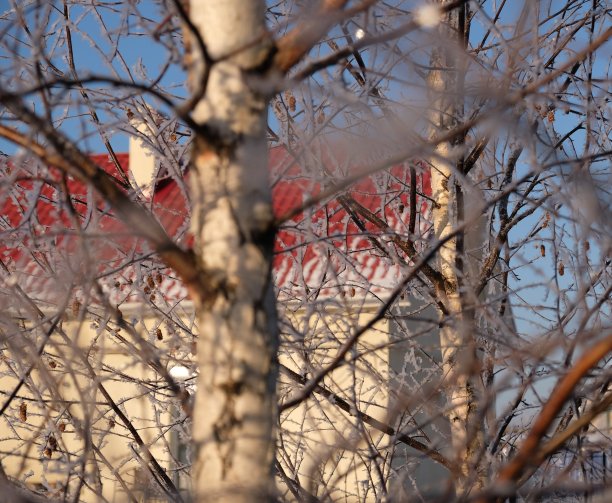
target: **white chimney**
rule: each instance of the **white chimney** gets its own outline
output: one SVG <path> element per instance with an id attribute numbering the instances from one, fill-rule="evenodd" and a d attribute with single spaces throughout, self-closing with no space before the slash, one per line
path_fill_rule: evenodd
<path id="1" fill-rule="evenodd" d="M 145 197 L 150 197 L 153 191 L 153 182 L 156 171 L 156 157 L 154 151 L 147 145 L 145 140 L 142 136 L 132 135 L 129 139 L 129 172 L 130 176 Z M 132 112 L 128 110 L 128 117 L 132 126 L 145 137 L 155 136 L 156 132 L 151 130 L 150 124 L 142 120 L 142 114 L 135 116 Z"/>

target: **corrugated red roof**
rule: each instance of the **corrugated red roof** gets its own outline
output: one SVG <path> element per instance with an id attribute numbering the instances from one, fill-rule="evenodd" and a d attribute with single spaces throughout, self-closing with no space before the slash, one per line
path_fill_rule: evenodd
<path id="1" fill-rule="evenodd" d="M 363 294 L 369 292 L 379 293 L 396 285 L 407 258 L 390 240 L 392 233 L 408 238 L 410 169 L 408 163 L 368 176 L 351 186 L 347 194 L 367 210 L 385 222 L 386 230 L 358 215 L 362 223 L 361 229 L 337 199 L 315 207 L 297 216 L 278 233 L 274 266 L 276 285 L 289 297 L 295 296 L 297 290 L 302 290 L 296 298 L 306 298 L 314 292 L 329 294 L 359 291 Z M 283 176 L 273 187 L 273 193 L 275 212 L 280 215 L 300 206 L 307 198 L 318 195 L 323 189 L 338 182 L 352 170 L 365 168 L 344 156 L 338 158 L 337 153 L 324 152 L 322 156 L 328 179 L 323 181 L 313 179 L 306 170 L 302 169 L 283 148 L 271 151 L 271 169 L 274 175 L 282 172 Z M 418 197 L 417 233 L 425 236 L 429 227 L 429 203 L 427 198 Z M 418 167 L 417 189 L 420 194 L 431 195 L 429 172 Z M 371 237 L 375 237 L 382 250 L 372 242 Z"/>
<path id="2" fill-rule="evenodd" d="M 10 274 L 10 280 L 2 290 L 9 296 L 11 283 L 18 283 L 32 296 L 48 300 L 50 296 L 70 289 L 84 278 L 99 278 L 102 286 L 117 304 L 143 292 L 131 287 L 135 279 L 144 279 L 150 289 L 143 294 L 150 300 L 178 301 L 187 294 L 178 281 L 151 256 L 145 242 L 131 233 L 112 213 L 109 208 L 91 188 L 57 170 L 29 161 L 16 168 L 5 162 L 3 180 L 0 186 L 0 259 Z M 408 236 L 409 170 L 407 165 L 400 165 L 366 178 L 351 187 L 348 193 L 360 204 L 387 223 L 387 232 L 364 220 L 365 230 L 360 229 L 336 199 L 308 209 L 283 226 L 278 233 L 274 263 L 275 279 L 281 295 L 291 297 L 314 291 L 332 293 L 340 288 L 381 290 L 393 286 L 401 272 L 400 257 L 405 258 L 388 240 L 391 231 Z M 273 181 L 273 206 L 277 217 L 300 207 L 307 197 L 320 193 L 324 185 L 333 183 L 334 177 L 343 175 L 351 162 L 326 153 L 324 164 L 326 177 L 315 179 L 284 148 L 271 148 L 270 153 L 270 168 Z M 184 245 L 188 245 L 189 209 L 188 196 L 175 181 L 169 180 L 160 185 L 146 204 L 171 236 Z M 427 228 L 428 203 L 426 198 L 419 197 L 418 207 L 420 211 L 417 221 L 422 232 Z M 93 160 L 114 177 L 119 175 L 108 155 L 94 155 Z M 420 194 L 430 194 L 429 174 L 423 171 L 418 180 Z M 388 249 L 386 255 L 372 244 L 369 233 L 376 236 Z M 127 172 L 129 154 L 118 154 L 118 160 Z"/>

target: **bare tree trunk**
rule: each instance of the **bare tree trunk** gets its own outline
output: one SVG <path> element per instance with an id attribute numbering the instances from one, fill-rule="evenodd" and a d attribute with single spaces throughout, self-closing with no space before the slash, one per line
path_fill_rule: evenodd
<path id="1" fill-rule="evenodd" d="M 458 467 L 456 486 L 457 492 L 465 492 L 473 484 L 479 488 L 485 483 L 480 475 L 471 473 L 472 458 L 479 453 L 482 443 L 482 430 L 479 425 L 477 407 L 477 391 L 480 386 L 479 369 L 472 297 L 467 291 L 466 279 L 467 269 L 464 259 L 465 231 L 456 231 L 465 218 L 461 173 L 463 164 L 462 157 L 454 148 L 463 143 L 463 138 L 437 144 L 430 160 L 431 168 L 432 196 L 436 202 L 432 211 L 435 238 L 442 239 L 455 231 L 456 236 L 445 243 L 438 256 L 438 267 L 445 280 L 444 304 L 447 313 L 440 312 L 441 322 L 440 339 L 444 373 L 447 378 L 446 389 L 453 451 Z M 455 43 L 462 44 L 466 31 L 467 9 L 465 5 L 452 10 L 445 15 L 444 23 L 440 28 L 444 45 L 433 48 L 428 79 L 431 94 L 430 115 L 432 137 L 447 132 L 457 126 L 463 109 L 462 100 L 463 76 L 461 72 L 462 63 L 456 59 L 460 49 L 454 47 Z"/>
<path id="2" fill-rule="evenodd" d="M 274 362 L 277 345 L 275 306 L 270 272 L 274 237 L 273 218 L 267 168 L 266 121 L 267 98 L 257 90 L 257 74 L 270 57 L 270 46 L 265 39 L 264 0 L 198 0 L 191 2 L 190 16 L 196 32 L 202 37 L 202 43 L 192 36 L 191 47 L 190 83 L 194 96 L 203 96 L 195 105 L 192 116 L 201 128 L 195 132 L 191 179 L 193 212 L 192 227 L 203 293 L 197 303 L 199 328 L 198 359 L 199 373 L 193 423 L 193 437 L 196 447 L 193 475 L 196 501 L 267 501 L 271 499 L 274 459 L 275 391 L 277 368 Z"/>

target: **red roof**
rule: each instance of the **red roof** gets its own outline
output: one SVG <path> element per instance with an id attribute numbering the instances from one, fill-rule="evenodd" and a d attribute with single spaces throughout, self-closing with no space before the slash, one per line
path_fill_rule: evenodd
<path id="1" fill-rule="evenodd" d="M 32 296 L 41 300 L 61 302 L 61 292 L 69 293 L 71 288 L 82 283 L 83 278 L 95 278 L 116 304 L 143 294 L 151 301 L 175 302 L 187 295 L 183 287 L 154 257 L 143 240 L 134 236 L 114 215 L 102 199 L 89 187 L 56 170 L 30 160 L 15 168 L 10 162 L 3 165 L 4 179 L 0 189 L 0 259 L 10 274 L 10 280 L 0 289 L 9 297 L 11 284 L 18 284 Z M 355 288 L 380 290 L 393 286 L 402 270 L 396 257 L 403 253 L 390 244 L 381 229 L 364 220 L 365 234 L 336 199 L 307 210 L 285 224 L 278 233 L 274 266 L 276 284 L 284 297 L 302 296 L 300 291 L 334 293 L 341 277 L 342 288 L 355 292 Z M 348 192 L 358 203 L 385 221 L 389 229 L 407 237 L 408 231 L 409 168 L 403 164 L 368 177 L 352 186 Z M 271 148 L 270 153 L 270 169 L 273 186 L 274 212 L 279 216 L 301 206 L 304 201 L 322 191 L 322 181 L 313 179 L 284 148 Z M 159 186 L 147 204 L 168 233 L 183 246 L 190 245 L 188 196 L 176 181 L 169 180 Z M 428 199 L 419 196 L 417 222 L 422 232 L 427 228 Z M 328 178 L 336 176 L 347 161 L 328 155 L 325 164 Z M 95 163 L 112 175 L 118 177 L 117 169 L 107 155 L 94 155 Z M 376 248 L 368 237 L 369 231 L 387 243 L 392 259 Z M 429 175 L 424 171 L 417 180 L 420 194 L 430 194 Z M 118 154 L 119 163 L 127 170 L 129 154 Z M 144 280 L 148 288 L 130 287 L 138 279 Z M 87 296 L 84 289 L 79 296 Z"/>
<path id="2" fill-rule="evenodd" d="M 276 251 L 274 266 L 276 284 L 282 292 L 292 298 L 299 289 L 298 298 L 305 298 L 304 293 L 322 292 L 329 294 L 369 290 L 376 292 L 394 287 L 401 275 L 401 258 L 407 262 L 407 257 L 389 241 L 392 233 L 408 238 L 410 169 L 407 163 L 364 178 L 350 187 L 348 193 L 358 203 L 385 222 L 388 229 L 383 229 L 361 217 L 363 231 L 336 198 L 301 213 L 281 229 L 277 236 Z M 309 198 L 318 195 L 322 191 L 321 181 L 315 180 L 295 162 L 290 154 L 281 148 L 271 150 L 270 163 L 273 176 L 281 172 L 283 176 L 273 186 L 274 213 L 281 215 L 299 206 Z M 338 176 L 338 183 L 346 174 L 346 169 L 358 169 L 365 167 L 327 153 L 324 163 L 330 177 Z M 429 228 L 429 203 L 427 198 L 419 197 L 417 201 L 417 227 L 419 235 L 426 235 Z M 418 168 L 417 190 L 422 194 L 431 195 L 429 172 Z M 372 243 L 370 236 L 375 236 L 387 249 L 387 255 Z M 328 181 L 328 186 L 336 183 L 333 179 Z"/>

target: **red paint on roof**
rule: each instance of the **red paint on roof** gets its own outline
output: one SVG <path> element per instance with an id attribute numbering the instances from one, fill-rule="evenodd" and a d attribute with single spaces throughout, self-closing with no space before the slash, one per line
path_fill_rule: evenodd
<path id="1" fill-rule="evenodd" d="M 369 176 L 352 185 L 346 194 L 386 223 L 387 229 L 383 229 L 358 215 L 362 223 L 361 229 L 336 198 L 301 213 L 283 227 L 277 236 L 274 266 L 277 286 L 282 289 L 324 290 L 328 294 L 356 286 L 378 291 L 393 287 L 399 280 L 402 262 L 410 262 L 403 252 L 390 242 L 390 233 L 408 238 L 410 175 L 409 163 L 405 163 Z M 270 163 L 273 174 L 283 173 L 273 188 L 274 207 L 276 215 L 283 215 L 303 204 L 308 198 L 320 194 L 324 188 L 295 163 L 289 153 L 283 149 L 272 149 Z M 325 169 L 329 177 L 327 188 L 342 180 L 347 170 L 364 168 L 343 157 L 339 159 L 333 154 L 323 153 Z M 429 203 L 427 198 L 418 197 L 417 234 L 427 234 Z M 418 166 L 417 189 L 422 194 L 431 195 L 429 172 Z M 375 237 L 378 244 L 382 244 L 385 252 L 374 245 L 370 237 Z"/>
<path id="2" fill-rule="evenodd" d="M 48 289 L 50 285 L 67 288 L 81 276 L 93 273 L 115 285 L 130 285 L 131 281 L 124 269 L 149 252 L 147 244 L 132 233 L 113 214 L 110 208 L 91 188 L 53 168 L 40 167 L 33 163 L 15 168 L 8 162 L 4 167 L 3 183 L 0 187 L 0 260 L 11 273 L 20 275 L 29 292 Z M 336 199 L 304 211 L 282 226 L 277 236 L 274 266 L 277 287 L 288 295 L 295 289 L 328 289 L 343 275 L 345 283 L 374 282 L 374 288 L 388 288 L 398 275 L 398 258 L 407 259 L 375 225 L 364 220 L 365 232 L 358 227 Z M 400 165 L 368 177 L 353 185 L 348 192 L 362 205 L 387 223 L 389 230 L 408 236 L 409 178 L 408 165 Z M 275 214 L 279 216 L 301 206 L 306 198 L 320 193 L 324 181 L 313 179 L 284 148 L 270 148 L 270 170 L 273 181 L 273 205 Z M 188 197 L 174 180 L 160 185 L 147 205 L 169 235 L 185 246 L 192 241 L 188 234 L 189 206 Z M 185 293 L 169 271 L 164 272 L 164 298 L 184 297 Z M 341 176 L 339 166 L 347 167 L 347 161 L 327 154 L 324 163 L 328 177 Z M 108 155 L 94 155 L 93 160 L 110 175 L 120 177 L 116 167 Z M 422 232 L 427 228 L 428 199 L 419 196 L 419 225 Z M 429 174 L 422 170 L 418 180 L 418 189 L 423 194 L 430 194 Z M 368 236 L 371 232 L 388 248 L 391 259 L 374 246 Z M 127 172 L 128 154 L 118 154 L 119 163 Z M 164 266 L 152 264 L 152 268 L 162 270 Z M 34 292 L 46 297 L 44 292 Z"/>

